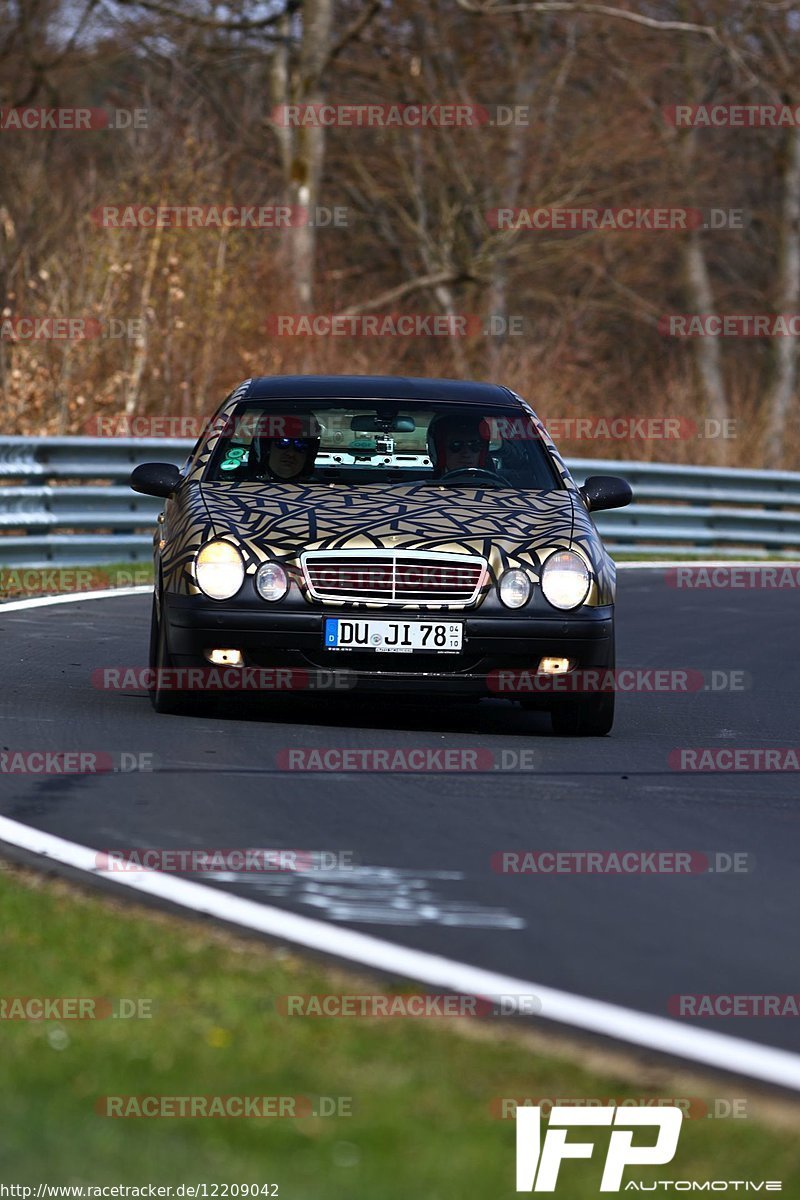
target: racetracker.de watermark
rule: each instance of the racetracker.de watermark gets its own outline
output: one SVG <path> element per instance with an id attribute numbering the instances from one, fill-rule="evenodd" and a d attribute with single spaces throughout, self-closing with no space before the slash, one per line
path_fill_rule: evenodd
<path id="1" fill-rule="evenodd" d="M 667 124 L 676 128 L 784 128 L 800 126 L 800 105 L 722 103 L 718 104 L 679 104 L 663 106 L 662 113 Z"/>
<path id="2" fill-rule="evenodd" d="M 98 576 L 91 569 L 79 568 L 19 568 L 0 570 L 0 600 L 22 595 L 57 595 L 78 593 L 97 590 L 142 586 L 152 582 L 152 571 L 148 566 L 135 569 L 124 569 L 114 572 L 109 581 L 105 576 Z"/>
<path id="3" fill-rule="evenodd" d="M 129 774 L 155 771 L 157 764 L 154 752 L 132 751 L 70 750 L 62 751 L 47 749 L 5 749 L 0 752 L 0 775 L 69 776 L 79 776 L 101 774 Z"/>
<path id="4" fill-rule="evenodd" d="M 699 421 L 686 417 L 644 417 L 631 415 L 608 418 L 598 417 L 568 417 L 543 420 L 548 434 L 554 442 L 577 441 L 614 441 L 649 440 L 684 441 L 698 439 L 733 439 L 737 437 L 735 419 L 706 418 Z M 526 427 L 524 422 L 507 418 L 492 418 L 492 423 L 502 430 L 504 424 L 510 427 L 518 424 L 521 433 Z M 514 440 L 512 428 L 506 440 Z"/>
<path id="5" fill-rule="evenodd" d="M 800 1015 L 800 994 L 680 994 L 669 996 L 667 1010 L 671 1016 L 681 1018 L 796 1018 Z"/>
<path id="6" fill-rule="evenodd" d="M 143 318 L 112 318 L 74 317 L 50 315 L 42 316 L 14 316 L 4 313 L 0 318 L 0 341 L 15 343 L 35 341 L 77 342 L 101 339 L 112 340 L 141 340 L 145 338 L 146 323 Z"/>
<path id="7" fill-rule="evenodd" d="M 726 1098 L 678 1097 L 674 1098 L 658 1097 L 619 1097 L 557 1098 L 522 1096 L 494 1096 L 488 1104 L 491 1118 L 505 1120 L 514 1119 L 518 1107 L 540 1107 L 543 1115 L 547 1115 L 554 1106 L 571 1106 L 595 1108 L 608 1106 L 645 1108 L 674 1106 L 680 1108 L 686 1119 L 747 1119 L 747 1099 L 742 1097 Z"/>
<path id="8" fill-rule="evenodd" d="M 711 670 L 666 668 L 585 668 L 549 674 L 526 670 L 508 669 L 493 670 L 486 678 L 488 690 L 494 694 L 512 696 L 584 694 L 589 693 L 692 694 L 706 691 L 719 692 L 742 692 L 753 686 L 750 674 L 744 670 L 716 669 Z"/>
<path id="9" fill-rule="evenodd" d="M 444 993 L 352 993 L 348 994 L 286 994 L 275 997 L 274 1008 L 279 1016 L 308 1018 L 421 1019 L 504 1017 L 535 1015 L 541 1011 L 541 1002 L 536 995 L 528 993 L 503 994 L 480 996 Z"/>
<path id="10" fill-rule="evenodd" d="M 520 849 L 496 851 L 491 857 L 490 866 L 494 873 L 520 875 L 588 874 L 611 875 L 646 875 L 733 874 L 749 873 L 753 868 L 753 859 L 749 853 L 741 851 L 651 851 L 626 849 L 608 850 L 565 850 Z"/>
<path id="11" fill-rule="evenodd" d="M 408 746 L 379 748 L 331 747 L 291 747 L 280 750 L 275 757 L 275 767 L 280 771 L 318 773 L 441 773 L 479 773 L 536 771 L 540 761 L 540 754 L 531 748 L 515 749 L 507 748 L 498 752 L 482 747 L 458 748 Z"/>
<path id="12" fill-rule="evenodd" d="M 124 691 L 141 691 L 158 687 L 165 691 L 211 693 L 250 692 L 281 693 L 315 691 L 333 692 L 351 690 L 357 681 L 352 673 L 341 670 L 240 667 L 214 668 L 198 668 L 101 667 L 94 670 L 91 679 L 92 686 L 99 690 Z"/>
<path id="13" fill-rule="evenodd" d="M 317 436 L 312 429 L 313 418 L 308 415 L 284 413 L 243 413 L 214 416 L 210 418 L 195 415 L 183 416 L 133 415 L 121 412 L 92 415 L 83 426 L 83 432 L 88 436 L 116 438 L 132 438 L 197 439 L 208 436 L 229 436 L 237 440 L 245 440 L 255 437 L 275 438 Z"/>
<path id="14" fill-rule="evenodd" d="M 308 102 L 274 106 L 271 116 L 273 124 L 282 127 L 298 128 L 395 129 L 457 129 L 491 127 L 530 126 L 530 105 L 485 105 L 473 103 L 330 103 Z"/>
<path id="15" fill-rule="evenodd" d="M 104 130 L 141 130 L 149 128 L 149 109 L 109 109 L 89 107 L 53 107 L 25 106 L 0 109 L 0 132 L 86 132 Z"/>
<path id="16" fill-rule="evenodd" d="M 669 568 L 664 574 L 665 583 L 671 588 L 697 590 L 733 590 L 746 589 L 765 590 L 800 589 L 800 564 L 745 564 L 713 566 L 687 564 Z"/>
<path id="17" fill-rule="evenodd" d="M 35 1022 L 45 1020 L 60 1021 L 122 1019 L 152 1019 L 155 1001 L 151 998 L 50 996 L 0 996 L 0 1021 L 28 1021 Z"/>
<path id="18" fill-rule="evenodd" d="M 354 850 L 238 848 L 179 849 L 173 848 L 145 848 L 137 847 L 102 851 L 97 853 L 95 861 L 96 870 L 109 873 L 158 872 L 195 874 L 229 872 L 263 874 L 344 871 L 356 869 Z"/>
<path id="19" fill-rule="evenodd" d="M 790 747 L 729 747 L 685 747 L 672 749 L 668 757 L 668 764 L 671 770 L 686 772 L 752 772 L 756 773 L 773 772 L 795 772 L 800 770 L 800 746 Z"/>
<path id="20" fill-rule="evenodd" d="M 271 1095 L 152 1095 L 109 1095 L 98 1097 L 93 1108 L 98 1116 L 110 1118 L 174 1118 L 183 1119 L 236 1118 L 287 1119 L 317 1117 L 332 1118 L 353 1116 L 353 1096 Z"/>
<path id="21" fill-rule="evenodd" d="M 613 417 L 571 416 L 548 418 L 540 413 L 539 418 L 548 437 L 555 442 L 578 441 L 616 441 L 647 440 L 684 441 L 696 439 L 737 438 L 736 419 L 705 418 L 699 421 L 685 416 L 671 416 L 645 417 L 635 414 L 622 414 Z M 482 435 L 490 440 L 515 441 L 542 440 L 540 430 L 528 417 L 489 416 L 481 419 L 480 428 Z"/>
<path id="22" fill-rule="evenodd" d="M 522 336 L 525 332 L 524 317 L 520 315 L 502 316 L 494 313 L 484 318 L 475 314 L 444 314 L 440 313 L 410 314 L 283 313 L 269 315 L 262 328 L 269 337 L 375 337 L 380 338 L 401 337 L 461 338 L 483 336 Z"/>
<path id="23" fill-rule="evenodd" d="M 610 207 L 583 206 L 579 207 L 501 207 L 485 210 L 484 217 L 489 228 L 499 231 L 560 232 L 661 232 L 668 233 L 702 228 L 706 220 L 706 213 L 701 208 L 677 207 L 638 207 L 632 206 Z"/>
<path id="24" fill-rule="evenodd" d="M 205 205 L 175 205 L 123 204 L 98 206 L 89 213 L 92 222 L 99 228 L 116 229 L 164 229 L 187 230 L 218 229 L 251 229 L 266 230 L 310 227 L 317 228 L 348 228 L 350 210 L 345 206 L 328 207 L 320 206 L 313 207 L 292 205 L 241 205 L 227 204 Z"/>
<path id="25" fill-rule="evenodd" d="M 658 331 L 662 336 L 677 338 L 735 338 L 750 339 L 800 336 L 800 313 L 759 313 L 731 314 L 709 313 L 678 313 L 661 315 L 658 322 Z"/>

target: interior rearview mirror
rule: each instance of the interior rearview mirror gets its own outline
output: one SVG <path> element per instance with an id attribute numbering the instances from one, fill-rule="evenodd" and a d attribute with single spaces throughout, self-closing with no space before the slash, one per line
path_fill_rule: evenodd
<path id="1" fill-rule="evenodd" d="M 375 433 L 410 433 L 415 431 L 416 423 L 413 417 L 404 417 L 384 418 L 379 415 L 374 416 L 367 415 L 351 417 L 350 426 L 352 432 Z"/>

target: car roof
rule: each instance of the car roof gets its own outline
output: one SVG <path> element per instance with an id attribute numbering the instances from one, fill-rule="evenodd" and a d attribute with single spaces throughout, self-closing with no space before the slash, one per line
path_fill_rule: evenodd
<path id="1" fill-rule="evenodd" d="M 291 376 L 271 376 L 254 378 L 241 398 L 247 400 L 276 398 L 287 399 L 347 399 L 354 398 L 412 400 L 426 400 L 464 404 L 497 405 L 518 404 L 518 399 L 506 388 L 497 384 L 449 379 L 395 376 L 317 375 L 295 375 Z"/>

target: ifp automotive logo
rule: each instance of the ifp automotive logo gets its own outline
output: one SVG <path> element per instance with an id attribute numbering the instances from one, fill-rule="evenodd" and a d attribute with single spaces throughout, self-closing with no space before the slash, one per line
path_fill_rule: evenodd
<path id="1" fill-rule="evenodd" d="M 591 1142 L 567 1142 L 567 1129 L 572 1126 L 616 1126 L 611 1135 L 599 1191 L 614 1192 L 621 1190 L 623 1174 L 626 1165 L 661 1165 L 671 1162 L 677 1150 L 683 1113 L 679 1107 L 672 1106 L 651 1110 L 625 1108 L 614 1106 L 597 1109 L 585 1109 L 569 1106 L 555 1106 L 550 1110 L 549 1127 L 543 1141 L 541 1135 L 541 1107 L 519 1107 L 516 1114 L 517 1160 L 516 1192 L 555 1192 L 562 1159 L 592 1158 L 594 1147 Z M 654 1145 L 633 1147 L 633 1129 L 643 1126 L 658 1126 L 658 1135 Z"/>
<path id="2" fill-rule="evenodd" d="M 679 1106 L 661 1106 L 650 1109 L 611 1105 L 598 1108 L 583 1108 L 570 1105 L 554 1105 L 550 1110 L 547 1132 L 542 1140 L 541 1125 L 542 1108 L 538 1106 L 518 1106 L 516 1112 L 516 1192 L 554 1192 L 559 1179 L 559 1172 L 564 1159 L 592 1159 L 595 1147 L 591 1141 L 566 1141 L 570 1127 L 613 1127 L 599 1186 L 599 1192 L 653 1191 L 657 1188 L 666 1191 L 782 1191 L 782 1181 L 710 1180 L 696 1181 L 681 1179 L 660 1180 L 654 1183 L 622 1182 L 626 1167 L 665 1165 L 673 1161 L 676 1153 L 684 1114 Z M 654 1143 L 651 1136 L 645 1145 L 633 1145 L 636 1131 L 649 1126 L 658 1129 Z"/>

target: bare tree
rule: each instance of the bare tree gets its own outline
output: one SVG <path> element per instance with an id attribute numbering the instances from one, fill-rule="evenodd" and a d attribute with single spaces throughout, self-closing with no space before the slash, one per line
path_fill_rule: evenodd
<path id="1" fill-rule="evenodd" d="M 316 260 L 316 229 L 312 218 L 320 202 L 325 156 L 326 128 L 313 117 L 314 110 L 326 100 L 327 84 L 332 65 L 347 45 L 358 39 L 380 8 L 380 0 L 370 0 L 339 36 L 335 36 L 337 11 L 334 0 L 304 0 L 297 14 L 301 19 L 297 38 L 291 36 L 297 19 L 287 11 L 279 23 L 280 40 L 273 55 L 270 77 L 272 105 L 283 110 L 284 117 L 271 123 L 281 152 L 287 204 L 310 214 L 312 219 L 286 231 L 286 248 L 291 287 L 300 311 L 308 311 L 312 306 Z M 310 113 L 311 120 L 294 122 L 286 117 L 289 108 Z"/>

